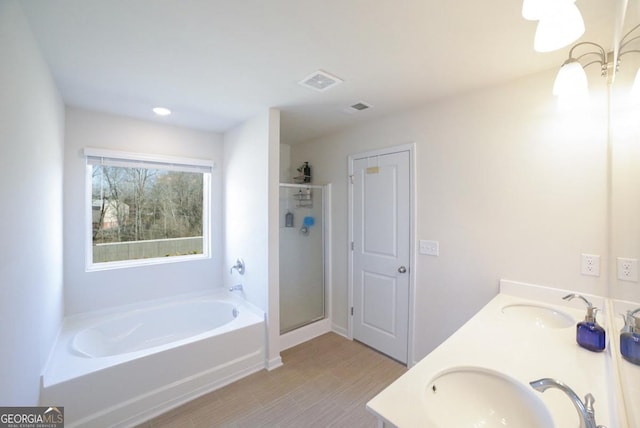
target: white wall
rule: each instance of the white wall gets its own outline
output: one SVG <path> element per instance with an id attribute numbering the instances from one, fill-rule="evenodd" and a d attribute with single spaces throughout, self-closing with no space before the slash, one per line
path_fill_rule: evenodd
<path id="1" fill-rule="evenodd" d="M 498 292 L 498 279 L 504 278 L 599 294 L 606 294 L 607 242 L 607 122 L 604 83 L 592 78 L 593 103 L 585 105 L 586 111 L 560 114 L 551 93 L 555 71 L 537 75 L 499 86 L 441 100 L 421 108 L 371 122 L 317 140 L 291 146 L 291 164 L 309 161 L 313 168 L 315 182 L 333 182 L 333 327 L 340 331 L 347 328 L 347 248 L 347 155 L 412 142 L 416 142 L 417 196 L 417 239 L 431 239 L 440 241 L 440 257 L 417 255 L 415 307 L 414 361 L 419 360 L 445 339 Z M 602 254 L 602 275 L 596 278 L 580 275 L 580 253 Z"/>
<path id="2" fill-rule="evenodd" d="M 0 235 L 2 239 L 0 250 L 0 355 L 0 403 L 4 406 L 29 406 L 38 404 L 40 374 L 61 323 L 63 312 L 62 229 L 62 199 L 64 107 L 47 66 L 37 46 L 18 2 L 3 0 L 0 4 L 0 165 L 0 193 L 4 207 L 0 212 Z"/>
<path id="3" fill-rule="evenodd" d="M 68 107 L 66 118 L 65 164 L 64 239 L 65 293 L 66 313 L 70 314 L 95 310 L 103 308 L 222 286 L 222 188 L 222 136 L 215 133 L 198 131 Z M 212 174 L 211 198 L 212 258 L 207 260 L 196 260 L 149 266 L 86 272 L 84 251 L 86 227 L 85 220 L 85 161 L 82 150 L 86 147 L 101 148 L 141 153 L 212 159 L 216 164 Z"/>
<path id="4" fill-rule="evenodd" d="M 279 166 L 280 174 L 280 183 L 292 183 L 292 177 L 290 160 L 291 146 L 286 144 L 280 144 L 280 152 L 279 156 L 280 168 Z"/>
<path id="5" fill-rule="evenodd" d="M 266 312 L 268 305 L 268 219 L 266 215 L 268 204 L 267 160 L 268 152 L 268 115 L 264 114 L 250 120 L 224 134 L 224 185 L 225 235 L 224 240 L 226 256 L 224 282 L 226 286 L 242 283 L 246 298 Z M 234 270 L 231 276 L 228 269 L 234 264 L 237 258 L 242 258 L 246 266 L 245 274 L 241 276 Z"/>
<path id="6" fill-rule="evenodd" d="M 245 274 L 241 276 L 235 271 L 230 275 L 226 275 L 225 285 L 243 284 L 245 298 L 268 313 L 269 347 L 269 360 L 279 359 L 278 271 L 278 218 L 279 144 L 279 111 L 271 109 L 249 120 L 224 135 L 224 152 L 225 190 L 224 194 L 225 224 L 225 240 L 226 269 L 233 265 L 237 258 L 242 258 L 246 265 Z"/>

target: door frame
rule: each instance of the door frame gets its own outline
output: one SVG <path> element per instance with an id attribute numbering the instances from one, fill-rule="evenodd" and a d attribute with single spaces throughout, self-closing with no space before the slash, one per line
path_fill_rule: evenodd
<path id="1" fill-rule="evenodd" d="M 348 338 L 353 340 L 353 317 L 352 313 L 353 303 L 353 261 L 354 253 L 350 244 L 354 241 L 353 196 L 353 189 L 352 178 L 354 174 L 354 160 L 402 152 L 409 152 L 409 195 L 410 201 L 409 218 L 409 257 L 410 261 L 409 272 L 409 289 L 407 353 L 407 367 L 414 366 L 414 329 L 416 266 L 416 240 L 415 236 L 416 228 L 415 222 L 416 218 L 416 192 L 415 143 L 410 143 L 349 155 L 348 159 L 348 250 L 348 312 L 347 316 L 348 322 Z"/>

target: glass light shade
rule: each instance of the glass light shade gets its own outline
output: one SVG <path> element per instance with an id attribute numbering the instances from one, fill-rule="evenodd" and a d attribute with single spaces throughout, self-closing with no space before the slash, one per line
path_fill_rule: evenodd
<path id="1" fill-rule="evenodd" d="M 549 2 L 552 0 L 523 0 L 522 17 L 528 20 L 538 20 L 542 17 L 545 10 L 549 7 Z"/>
<path id="2" fill-rule="evenodd" d="M 631 91 L 630 95 L 634 104 L 640 104 L 640 69 L 638 69 Z"/>
<path id="3" fill-rule="evenodd" d="M 561 67 L 556 77 L 553 88 L 553 94 L 560 96 L 582 96 L 588 93 L 588 82 L 586 74 L 581 64 L 576 59 L 571 59 Z"/>
<path id="4" fill-rule="evenodd" d="M 568 45 L 575 41 L 584 34 L 585 28 L 584 22 L 580 12 L 573 0 L 555 0 L 548 3 L 543 12 L 538 24 L 534 41 L 534 50 L 538 52 L 548 52 L 559 49 Z"/>

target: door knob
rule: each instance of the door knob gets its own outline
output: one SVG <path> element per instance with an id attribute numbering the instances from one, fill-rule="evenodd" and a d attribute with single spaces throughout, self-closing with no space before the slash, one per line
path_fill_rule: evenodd
<path id="1" fill-rule="evenodd" d="M 401 266 L 398 268 L 398 272 L 401 273 L 405 273 L 407 272 L 407 268 L 405 266 Z"/>

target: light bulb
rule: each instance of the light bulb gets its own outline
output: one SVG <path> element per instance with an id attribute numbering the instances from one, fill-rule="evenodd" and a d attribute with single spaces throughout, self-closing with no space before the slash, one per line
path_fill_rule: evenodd
<path id="1" fill-rule="evenodd" d="M 542 13 L 537 28 L 534 41 L 534 49 L 538 52 L 548 52 L 562 48 L 572 43 L 584 34 L 585 28 L 584 22 L 580 12 L 573 0 L 555 0 L 548 3 Z"/>
<path id="2" fill-rule="evenodd" d="M 556 77 L 553 88 L 553 94 L 559 96 L 582 96 L 588 93 L 588 82 L 586 74 L 581 64 L 576 59 L 570 58 L 560 69 Z"/>
<path id="3" fill-rule="evenodd" d="M 522 17 L 528 20 L 540 20 L 543 15 L 544 11 L 549 7 L 550 0 L 523 0 Z"/>
<path id="4" fill-rule="evenodd" d="M 638 69 L 632 88 L 630 93 L 633 104 L 637 105 L 640 104 L 640 69 Z"/>

